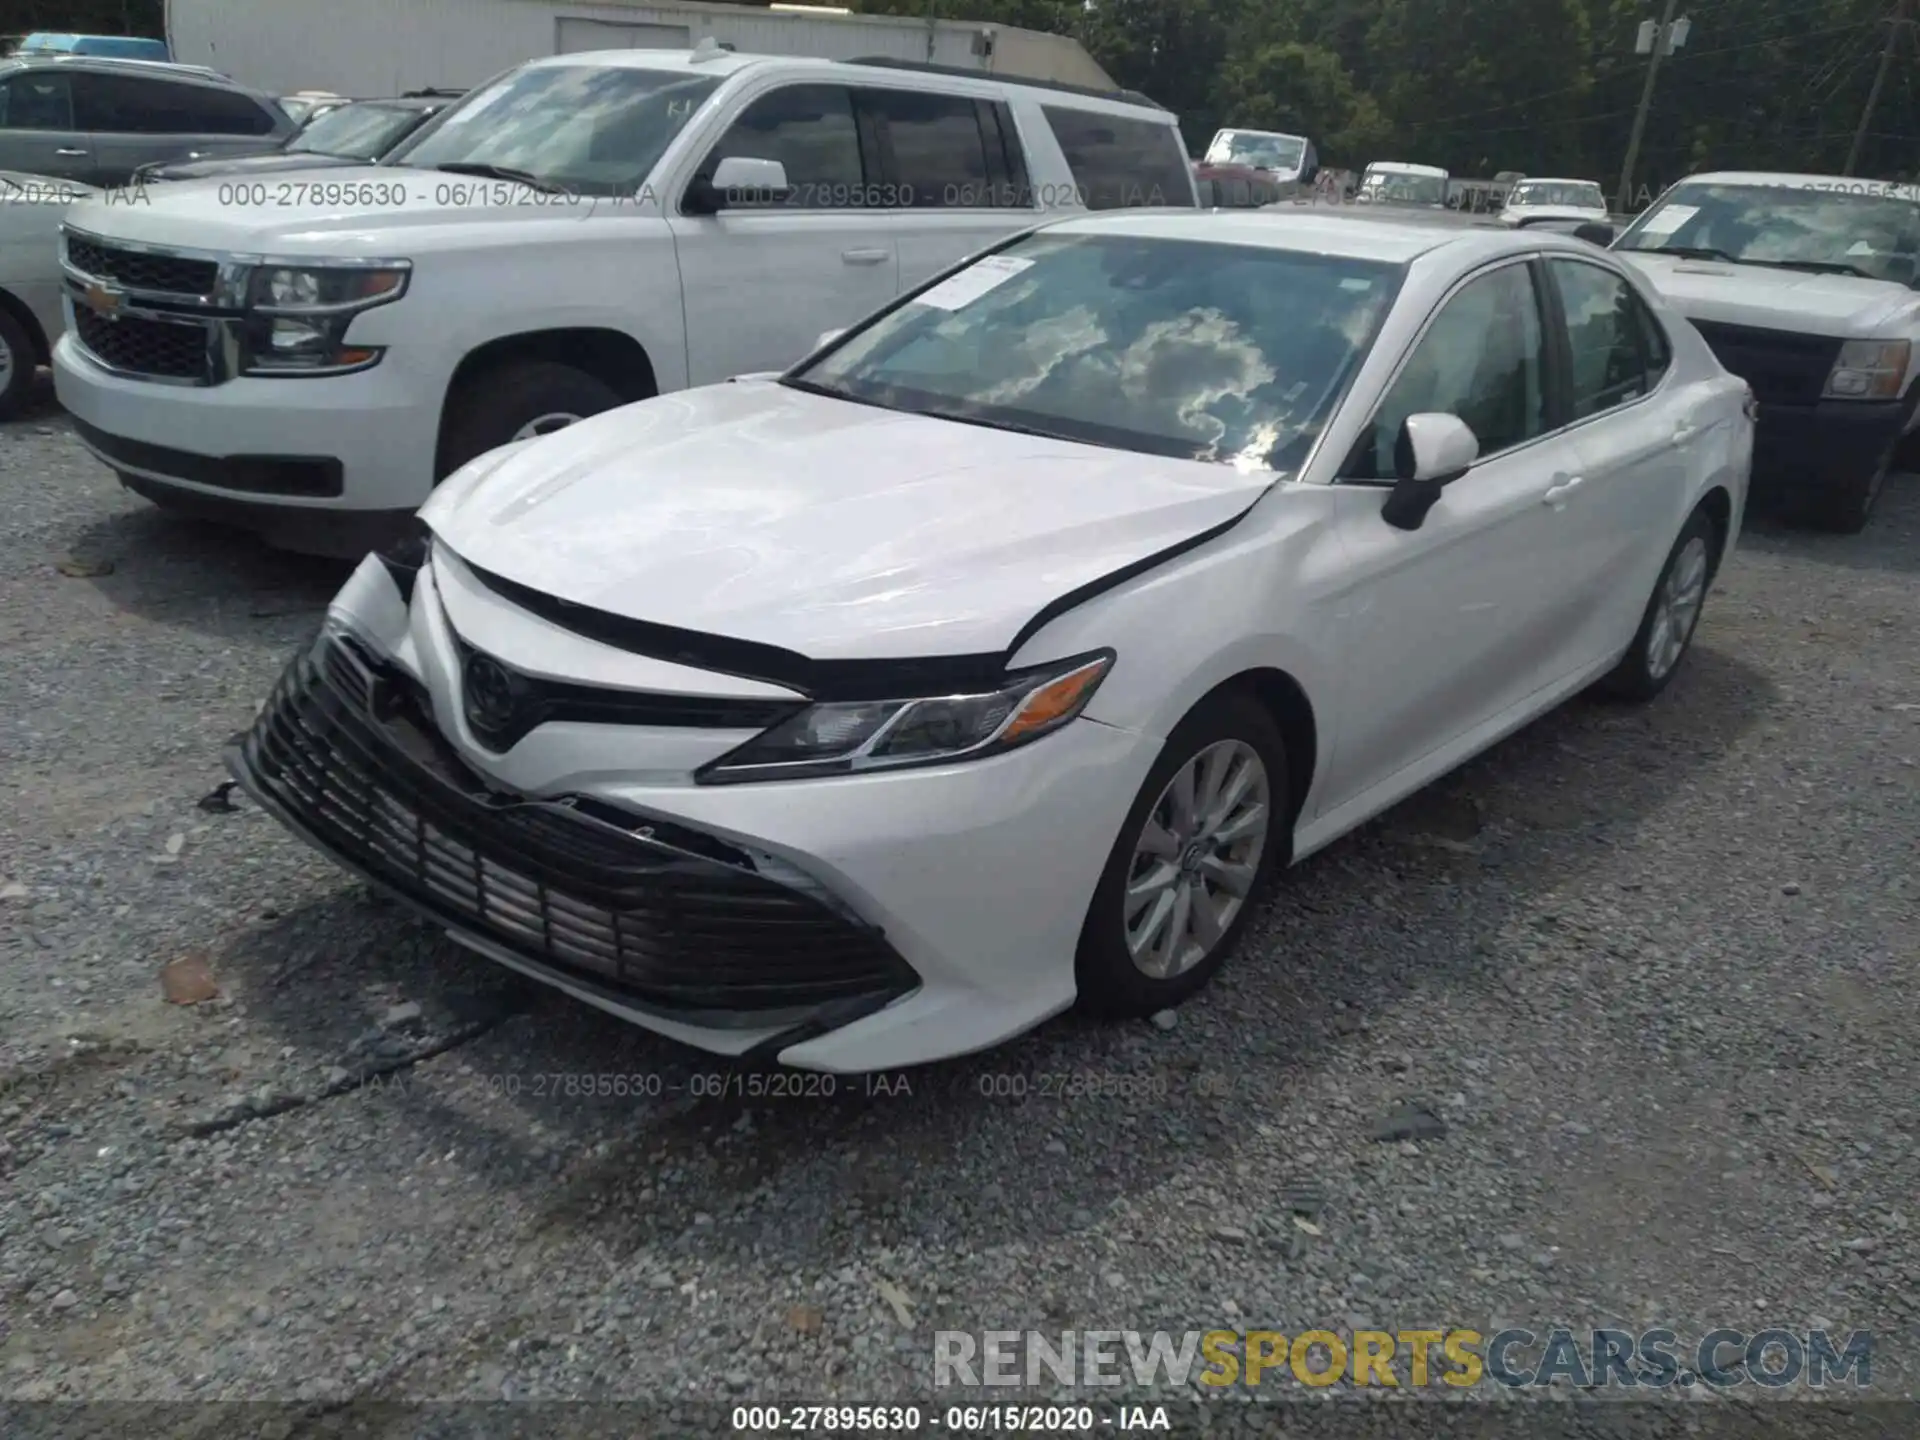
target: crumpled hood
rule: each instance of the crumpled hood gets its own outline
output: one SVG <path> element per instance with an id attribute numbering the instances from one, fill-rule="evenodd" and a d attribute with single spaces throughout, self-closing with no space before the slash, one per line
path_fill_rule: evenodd
<path id="1" fill-rule="evenodd" d="M 556 597 L 635 620 L 786 648 L 812 659 L 874 659 L 999 653 L 1047 603 L 1240 516 L 1273 481 L 1272 473 L 1097 448 L 882 410 L 753 380 L 673 394 L 615 410 L 548 437 L 493 452 L 442 486 L 421 515 L 466 564 Z"/>
<path id="2" fill-rule="evenodd" d="M 1640 269 L 1671 304 L 1689 319 L 1842 338 L 1871 338 L 1896 321 L 1905 326 L 1920 321 L 1920 295 L 1894 282 L 1842 275 L 1824 275 L 1628 251 L 1613 252 Z"/>

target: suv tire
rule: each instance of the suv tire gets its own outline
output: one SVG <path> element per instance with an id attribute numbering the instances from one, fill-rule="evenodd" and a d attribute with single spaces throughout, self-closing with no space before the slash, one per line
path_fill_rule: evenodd
<path id="1" fill-rule="evenodd" d="M 452 397 L 442 446 L 439 478 L 445 478 L 476 457 L 532 433 L 546 433 L 623 404 L 622 399 L 609 385 L 583 370 L 550 361 L 522 361 L 503 364 L 462 383 Z"/>

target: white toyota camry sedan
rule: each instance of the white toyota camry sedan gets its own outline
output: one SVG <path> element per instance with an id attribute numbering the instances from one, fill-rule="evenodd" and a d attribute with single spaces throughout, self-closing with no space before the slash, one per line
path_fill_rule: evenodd
<path id="1" fill-rule="evenodd" d="M 1057 223 L 1012 240 L 837 336 L 792 370 L 651 399 L 485 455 L 448 479 L 423 511 L 420 540 L 362 562 L 229 761 L 247 790 L 294 831 L 487 956 L 632 1021 L 716 1052 L 856 1073 L 979 1050 L 1072 1006 L 1132 1016 L 1180 1003 L 1227 959 L 1274 875 L 1590 684 L 1647 700 L 1672 679 L 1742 520 L 1754 431 L 1749 393 L 1630 268 L 1570 237 L 1310 213 L 1109 213 Z"/>

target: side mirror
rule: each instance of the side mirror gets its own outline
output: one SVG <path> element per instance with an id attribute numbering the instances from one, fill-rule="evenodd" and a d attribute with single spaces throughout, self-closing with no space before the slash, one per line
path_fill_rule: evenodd
<path id="1" fill-rule="evenodd" d="M 1445 487 L 1465 474 L 1479 453 L 1479 444 L 1471 429 L 1456 414 L 1424 413 L 1407 417 L 1394 446 L 1397 481 L 1382 510 L 1382 518 L 1389 524 L 1408 531 L 1419 529 Z"/>
<path id="2" fill-rule="evenodd" d="M 689 184 L 681 207 L 688 214 L 709 215 L 742 204 L 765 204 L 777 202 L 792 194 L 783 162 L 752 157 L 730 156 L 720 161 L 711 177 L 698 177 Z"/>
<path id="3" fill-rule="evenodd" d="M 816 343 L 816 350 L 823 350 L 839 339 L 845 332 L 844 328 L 831 329 L 821 333 Z"/>
<path id="4" fill-rule="evenodd" d="M 1615 227 L 1610 223 L 1594 221 L 1580 223 L 1572 233 L 1578 238 L 1603 248 L 1609 248 L 1616 237 Z"/>

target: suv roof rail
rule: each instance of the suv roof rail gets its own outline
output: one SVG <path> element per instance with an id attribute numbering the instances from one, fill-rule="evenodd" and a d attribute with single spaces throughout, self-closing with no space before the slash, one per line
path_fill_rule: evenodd
<path id="1" fill-rule="evenodd" d="M 1123 89 L 1107 89 L 1078 85 L 1066 82 L 974 70 L 956 66 L 907 61 L 881 56 L 855 57 L 849 64 L 977 80 L 985 79 L 1007 84 L 1108 100 L 1116 100 L 1161 111 L 1167 108 L 1140 92 Z"/>
<path id="2" fill-rule="evenodd" d="M 21 55 L 10 57 L 21 61 L 80 67 L 94 66 L 125 67 L 148 72 L 168 72 L 238 86 L 231 76 L 210 67 L 174 61 L 151 60 L 133 57 L 89 55 L 59 53 Z"/>
<path id="3" fill-rule="evenodd" d="M 428 87 L 401 92 L 399 98 L 458 98 L 470 92 L 461 89 Z"/>

